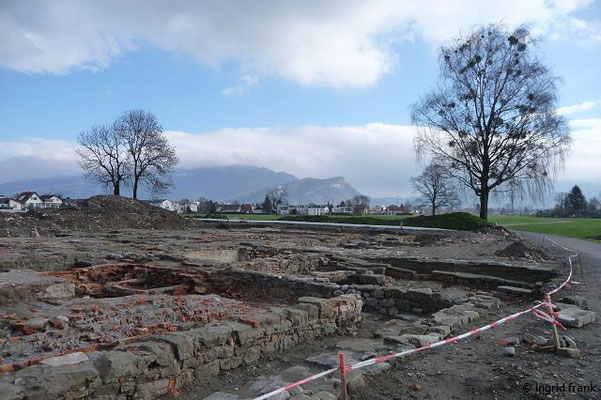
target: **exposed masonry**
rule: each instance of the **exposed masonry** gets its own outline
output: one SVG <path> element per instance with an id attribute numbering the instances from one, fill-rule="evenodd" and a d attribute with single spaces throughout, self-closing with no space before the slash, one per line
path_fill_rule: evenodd
<path id="1" fill-rule="evenodd" d="M 282 308 L 274 308 L 256 313 L 249 318 L 208 323 L 202 327 L 184 331 L 150 336 L 142 342 L 121 345 L 112 350 L 72 354 L 47 360 L 43 363 L 0 377 L 0 391 L 3 399 L 41 399 L 50 398 L 73 399 L 87 397 L 97 399 L 155 398 L 169 393 L 174 394 L 182 385 L 209 375 L 216 375 L 223 371 L 257 362 L 262 355 L 285 350 L 298 343 L 348 329 L 360 320 L 362 301 L 355 295 L 344 295 L 329 299 L 301 296 L 294 306 Z"/>
<path id="2" fill-rule="evenodd" d="M 535 268 L 516 268 L 502 263 L 400 258 L 365 257 L 333 255 L 298 254 L 285 250 L 248 245 L 229 249 L 211 249 L 187 253 L 185 259 L 164 263 L 125 262 L 30 275 L 7 271 L 5 278 L 26 282 L 26 286 L 0 285 L 0 304 L 37 300 L 46 302 L 41 315 L 25 316 L 14 313 L 0 314 L 0 321 L 13 332 L 4 345 L 0 367 L 0 399 L 90 398 L 95 399 L 149 399 L 176 393 L 184 384 L 240 366 L 256 363 L 262 355 L 283 351 L 298 343 L 352 329 L 360 320 L 362 310 L 394 317 L 406 312 L 423 315 L 416 322 L 384 338 L 385 343 L 419 346 L 442 339 L 479 316 L 479 310 L 497 306 L 497 299 L 481 295 L 466 297 L 463 290 L 449 290 L 438 283 L 431 288 L 418 281 L 442 281 L 488 287 L 504 284 L 533 289 L 541 286 L 538 281 L 551 278 L 554 272 Z M 254 271 L 258 267 L 274 267 L 275 272 Z M 396 286 L 416 281 L 418 287 Z"/>

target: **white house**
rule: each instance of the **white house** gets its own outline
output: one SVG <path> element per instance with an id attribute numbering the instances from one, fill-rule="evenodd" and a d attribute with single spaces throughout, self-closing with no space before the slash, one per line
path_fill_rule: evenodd
<path id="1" fill-rule="evenodd" d="M 169 200 L 165 199 L 166 200 L 150 200 L 149 203 L 154 206 L 158 207 L 171 211 L 175 211 L 174 203 Z"/>
<path id="2" fill-rule="evenodd" d="M 290 206 L 287 204 L 279 204 L 276 209 L 276 213 L 279 215 L 288 215 L 290 212 Z"/>
<path id="3" fill-rule="evenodd" d="M 369 209 L 369 213 L 372 214 L 381 214 L 385 213 L 386 209 L 386 207 L 381 205 L 374 205 L 376 206 L 371 206 Z"/>
<path id="4" fill-rule="evenodd" d="M 310 204 L 309 205 L 305 205 L 289 206 L 289 214 L 292 209 L 296 210 L 296 214 L 301 215 L 309 215 L 316 216 L 329 214 L 329 209 L 327 206 Z"/>
<path id="5" fill-rule="evenodd" d="M 29 192 L 23 192 L 16 196 L 15 199 L 16 200 L 23 205 L 25 209 L 33 209 L 42 208 L 43 202 L 39 195 L 35 192 Z"/>
<path id="6" fill-rule="evenodd" d="M 19 211 L 23 209 L 23 204 L 11 198 L 2 197 L 1 199 L 0 197 L 0 211 Z"/>
<path id="7" fill-rule="evenodd" d="M 43 208 L 59 208 L 63 205 L 63 201 L 59 196 L 55 195 L 42 195 L 41 198 L 43 202 L 42 205 Z"/>
<path id="8" fill-rule="evenodd" d="M 332 210 L 332 214 L 353 214 L 353 207 L 349 206 L 334 206 Z"/>
<path id="9" fill-rule="evenodd" d="M 325 215 L 329 214 L 329 208 L 326 206 L 314 205 L 310 205 L 307 209 L 307 215 L 311 215 L 316 216 Z"/>

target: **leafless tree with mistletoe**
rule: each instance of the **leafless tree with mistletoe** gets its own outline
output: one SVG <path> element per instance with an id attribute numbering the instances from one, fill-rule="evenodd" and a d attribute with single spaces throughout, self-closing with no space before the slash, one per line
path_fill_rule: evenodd
<path id="1" fill-rule="evenodd" d="M 469 34 L 440 49 L 440 75 L 438 85 L 412 107 L 412 119 L 418 130 L 415 143 L 418 156 L 436 158 L 452 175 L 469 188 L 480 198 L 480 217 L 487 220 L 489 194 L 493 189 L 514 178 L 532 187 L 543 188 L 551 183 L 556 169 L 561 166 L 569 149 L 570 137 L 565 119 L 557 114 L 556 79 L 535 53 L 534 39 L 524 26 L 511 31 L 498 24 L 478 27 Z"/>

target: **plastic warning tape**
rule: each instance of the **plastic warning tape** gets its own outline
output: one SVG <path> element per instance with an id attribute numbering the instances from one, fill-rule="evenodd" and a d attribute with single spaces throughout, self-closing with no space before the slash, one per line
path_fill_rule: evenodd
<path id="1" fill-rule="evenodd" d="M 348 366 L 348 370 L 354 370 L 395 358 L 402 357 L 448 344 L 454 343 L 467 338 L 481 333 L 490 329 L 495 328 L 520 316 L 531 312 L 543 306 L 542 302 L 530 308 L 519 312 L 518 312 L 498 320 L 492 323 L 465 333 L 414 349 L 404 350 L 404 351 L 374 358 L 367 360 Z"/>
<path id="2" fill-rule="evenodd" d="M 573 266 L 570 255 L 568 259 L 570 270 L 567 278 L 557 287 L 546 294 L 543 301 L 527 309 L 515 313 L 484 326 L 453 337 L 449 338 L 424 346 L 370 359 L 346 366 L 346 371 L 354 370 L 376 364 L 382 362 L 420 352 L 448 344 L 454 343 L 472 336 L 478 335 L 485 331 L 495 328 L 499 326 L 531 312 L 538 317 L 554 324 L 558 324 L 563 328 L 555 319 L 554 316 L 538 310 L 539 308 L 544 307 L 548 309 L 553 306 L 549 297 L 570 283 L 573 271 Z M 255 398 L 252 400 L 263 400 L 306 383 L 333 373 L 341 369 L 337 367 L 303 379 Z M 568 251 L 573 251 L 566 248 L 549 239 L 549 240 Z"/>

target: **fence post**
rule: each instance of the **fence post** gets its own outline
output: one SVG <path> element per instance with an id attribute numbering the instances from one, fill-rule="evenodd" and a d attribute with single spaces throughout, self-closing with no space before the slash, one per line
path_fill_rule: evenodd
<path id="1" fill-rule="evenodd" d="M 345 357 L 344 353 L 340 352 L 339 355 L 340 375 L 341 379 L 340 388 L 340 395 L 339 399 L 342 400 L 347 400 L 347 391 L 346 372 Z"/>
<path id="2" fill-rule="evenodd" d="M 583 267 L 581 259 L 581 257 L 580 253 L 577 253 L 578 265 L 579 263 L 581 274 L 581 278 L 584 279 L 584 274 Z"/>

